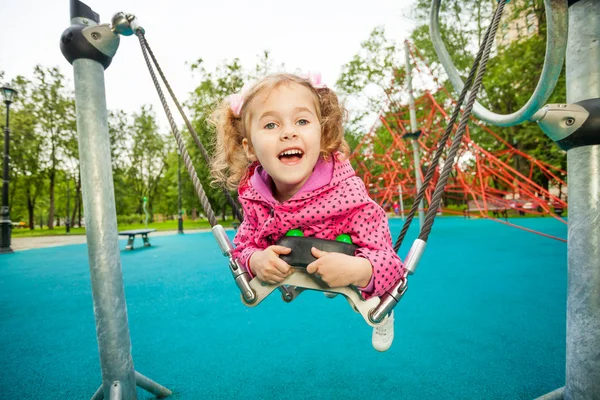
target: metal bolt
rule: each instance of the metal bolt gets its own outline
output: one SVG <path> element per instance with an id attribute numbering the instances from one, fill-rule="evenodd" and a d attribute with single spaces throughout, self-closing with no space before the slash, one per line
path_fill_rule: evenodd
<path id="1" fill-rule="evenodd" d="M 91 35 L 92 39 L 97 40 L 99 40 L 101 37 L 100 33 L 96 32 L 92 32 Z"/>
<path id="2" fill-rule="evenodd" d="M 87 19 L 83 19 L 82 23 L 83 21 L 83 24 L 87 25 L 88 24 L 88 20 Z"/>
<path id="3" fill-rule="evenodd" d="M 573 125 L 575 123 L 575 119 L 571 117 L 570 117 L 566 119 L 565 122 L 566 125 L 569 126 Z"/>

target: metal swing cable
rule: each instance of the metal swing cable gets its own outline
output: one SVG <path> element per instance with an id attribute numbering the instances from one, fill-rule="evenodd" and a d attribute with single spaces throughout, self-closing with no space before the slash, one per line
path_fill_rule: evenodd
<path id="1" fill-rule="evenodd" d="M 210 224 L 213 227 L 218 224 L 217 219 L 195 170 L 191 159 L 188 153 L 180 133 L 179 132 L 173 118 L 155 73 L 150 62 L 146 49 L 146 42 L 143 31 L 141 29 L 137 29 L 135 33 L 138 37 L 140 42 L 144 58 L 153 81 L 155 85 L 173 133 L 177 142 L 180 153 L 183 157 L 186 168 L 191 178 L 200 201 L 207 215 Z"/>
<path id="2" fill-rule="evenodd" d="M 207 151 L 201 142 L 197 133 L 190 122 L 185 113 L 174 93 L 148 43 L 143 32 L 140 34 L 144 36 L 145 46 L 163 82 L 175 104 L 187 127 L 191 135 L 200 151 L 207 166 L 210 165 L 210 160 Z M 223 188 L 223 192 L 232 208 L 235 215 L 240 222 L 243 222 L 243 217 L 236 203 L 227 189 Z"/>
<path id="3" fill-rule="evenodd" d="M 418 210 L 419 205 L 433 177 L 442 155 L 446 147 L 456 122 L 460 113 L 460 109 L 471 87 L 487 42 L 492 26 L 490 23 L 484 37 L 482 43 L 476 56 L 474 62 L 464 86 L 457 101 L 454 109 L 443 136 L 438 142 L 438 147 L 432 160 L 427 170 L 425 178 L 409 212 L 406 220 L 394 246 L 394 252 L 398 252 L 405 237 L 408 231 L 412 221 Z"/>
<path id="4" fill-rule="evenodd" d="M 450 148 L 443 170 L 437 183 L 435 191 L 422 228 L 418 238 L 426 242 L 431 231 L 443 193 L 453 167 L 454 161 L 462 141 L 477 95 L 482 83 L 494 38 L 507 0 L 499 0 L 498 6 L 495 12 L 488 38 L 485 42 L 485 49 L 482 56 L 476 78 L 466 106 L 460 120 L 457 132 L 454 137 L 453 142 Z"/>

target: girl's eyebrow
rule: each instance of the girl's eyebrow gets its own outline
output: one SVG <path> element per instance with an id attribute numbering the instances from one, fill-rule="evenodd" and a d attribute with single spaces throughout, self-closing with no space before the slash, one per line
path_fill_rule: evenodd
<path id="1" fill-rule="evenodd" d="M 274 117 L 278 117 L 280 114 L 276 111 L 265 111 L 259 118 L 259 120 L 265 117 L 270 117 L 268 116 Z M 314 114 L 309 108 L 302 106 L 293 109 L 294 114 L 295 113 L 302 112 L 307 112 L 311 114 Z"/>
<path id="2" fill-rule="evenodd" d="M 275 111 L 268 111 L 264 113 L 259 117 L 259 120 L 265 117 L 266 117 L 270 116 L 275 117 L 279 116 L 279 113 Z"/>
<path id="3" fill-rule="evenodd" d="M 313 114 L 313 112 L 309 109 L 307 107 L 301 106 L 302 107 L 297 107 L 293 110 L 296 112 L 307 112 L 311 114 Z"/>

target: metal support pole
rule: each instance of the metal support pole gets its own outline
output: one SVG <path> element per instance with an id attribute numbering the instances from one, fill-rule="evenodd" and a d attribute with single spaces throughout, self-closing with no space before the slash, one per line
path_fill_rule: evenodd
<path id="1" fill-rule="evenodd" d="M 10 218 L 9 197 L 9 181 L 10 177 L 9 170 L 9 143 L 10 139 L 9 118 L 10 102 L 5 100 L 6 108 L 6 121 L 4 129 L 4 146 L 3 169 L 2 198 L 2 205 L 0 209 L 0 254 L 14 252 L 11 248 L 11 240 L 12 222 Z"/>
<path id="2" fill-rule="evenodd" d="M 71 176 L 67 175 L 66 184 L 67 182 L 67 188 L 66 199 L 67 197 L 66 204 L 66 224 L 65 222 L 66 228 L 66 233 L 70 233 L 70 177 Z"/>
<path id="3" fill-rule="evenodd" d="M 124 399 L 136 399 L 135 373 L 133 364 L 117 231 L 117 224 L 108 127 L 104 75 L 104 70 L 109 64 L 118 47 L 120 37 L 104 25 L 99 25 L 99 16 L 86 5 L 76 0 L 71 0 L 71 26 L 61 35 L 61 50 L 74 69 L 75 102 L 81 177 L 91 284 L 104 397 L 109 399 L 114 391 L 113 384 L 119 382 L 118 392 Z"/>
<path id="4" fill-rule="evenodd" d="M 103 66 L 95 61 L 87 59 L 78 59 L 73 62 L 81 175 L 83 200 L 85 215 L 86 231 L 96 327 L 105 399 L 109 397 L 113 383 L 118 380 L 123 398 L 136 399 L 135 377 L 131 349 L 117 230 L 117 224 L 112 169 L 105 167 L 111 165 Z"/>
<path id="5" fill-rule="evenodd" d="M 183 234 L 183 228 L 182 207 L 181 184 L 181 156 L 179 152 L 178 153 L 178 234 Z"/>
<path id="6" fill-rule="evenodd" d="M 600 182 L 600 145 L 576 147 L 567 152 L 568 172 L 569 215 L 568 228 L 568 278 L 565 399 L 600 399 Z M 580 0 L 569 6 L 569 25 L 566 66 L 567 102 L 571 104 L 582 100 L 600 97 L 600 2 L 596 0 Z"/>
<path id="7" fill-rule="evenodd" d="M 414 133 L 418 130 L 417 125 L 415 105 L 412 84 L 412 77 L 410 60 L 408 42 L 405 42 L 405 49 L 406 71 L 407 83 L 409 99 L 409 110 L 410 116 L 411 132 Z M 412 139 L 413 153 L 415 172 L 416 189 L 415 196 L 421 190 L 422 184 L 422 174 L 420 162 L 420 156 L 418 140 L 416 139 Z M 420 230 L 423 226 L 424 220 L 424 204 L 422 199 L 419 203 L 418 214 L 419 212 L 419 222 Z"/>
<path id="8" fill-rule="evenodd" d="M 563 400 L 564 398 L 564 387 L 562 387 L 535 399 L 536 400 Z"/>
<path id="9" fill-rule="evenodd" d="M 400 205 L 401 215 L 403 222 L 405 219 L 404 211 L 403 196 L 402 187 L 400 183 L 399 188 L 399 201 Z"/>
<path id="10" fill-rule="evenodd" d="M 145 390 L 154 395 L 158 398 L 163 398 L 172 395 L 172 392 L 168 389 L 157 383 L 147 377 L 136 371 L 135 373 L 136 383 L 139 387 Z"/>
<path id="11" fill-rule="evenodd" d="M 62 53 L 73 66 L 74 72 L 76 115 L 80 162 L 80 178 L 85 216 L 92 293 L 102 377 L 102 386 L 94 394 L 92 398 L 122 399 L 137 400 L 136 379 L 131 352 L 131 345 L 120 257 L 112 169 L 105 90 L 104 71 L 110 64 L 119 44 L 118 30 L 106 24 L 99 25 L 99 15 L 88 6 L 78 0 L 70 0 L 71 26 L 62 33 L 60 44 Z M 120 29 L 128 21 L 121 13 L 113 18 L 113 25 Z"/>

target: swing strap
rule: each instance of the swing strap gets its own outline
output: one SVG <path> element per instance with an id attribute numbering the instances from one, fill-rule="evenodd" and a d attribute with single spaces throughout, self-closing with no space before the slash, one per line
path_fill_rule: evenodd
<path id="1" fill-rule="evenodd" d="M 415 199 L 393 249 L 398 252 L 413 219 L 438 166 L 440 158 L 444 152 L 448 141 L 453 131 L 465 99 L 469 93 L 468 101 L 460 121 L 458 129 L 454 137 L 447 159 L 453 161 L 445 163 L 443 171 L 437 183 L 434 195 L 432 200 L 424 223 L 419 238 L 426 242 L 430 232 L 450 173 L 454 163 L 454 159 L 461 143 L 475 100 L 479 90 L 489 57 L 490 50 L 493 43 L 496 31 L 507 0 L 499 0 L 492 22 L 487 29 L 465 84 L 457 101 L 444 133 L 438 144 L 435 154 L 428 168 L 422 185 Z"/>
<path id="2" fill-rule="evenodd" d="M 201 154 L 207 166 L 211 165 L 208 154 L 199 137 L 186 115 L 180 103 L 176 97 L 145 37 L 143 29 L 136 29 L 136 35 L 138 36 L 144 57 L 164 109 L 166 113 L 173 133 L 176 138 L 181 154 L 184 154 L 179 144 L 181 140 L 179 132 L 174 122 L 171 112 L 148 57 L 149 55 L 165 86 L 174 102 Z M 196 187 L 196 181 L 201 186 L 194 168 L 190 161 L 189 166 L 187 160 L 185 163 L 191 177 L 204 209 L 208 212 L 205 206 L 208 202 Z M 237 219 L 243 223 L 243 217 L 238 206 L 227 189 L 223 188 L 223 192 Z M 212 226 L 216 225 L 216 217 L 214 222 L 209 218 Z M 194 169 L 192 173 L 189 168 Z"/>

